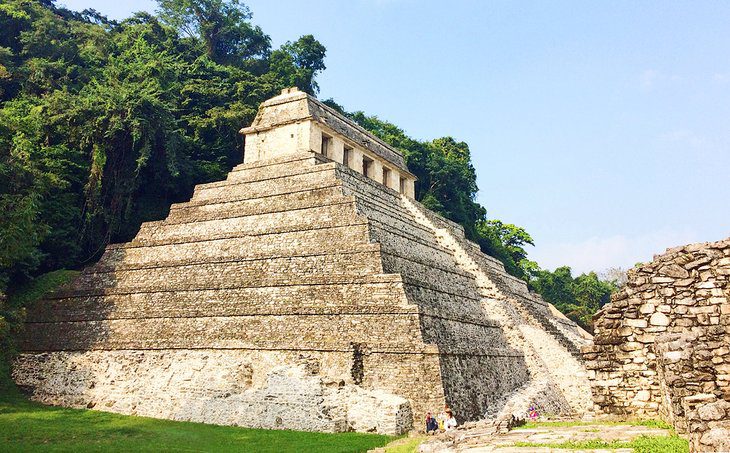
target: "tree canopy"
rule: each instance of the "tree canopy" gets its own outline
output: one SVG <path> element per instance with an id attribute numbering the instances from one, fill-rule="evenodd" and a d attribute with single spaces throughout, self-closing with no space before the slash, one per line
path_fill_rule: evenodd
<path id="1" fill-rule="evenodd" d="M 157 14 L 138 13 L 122 21 L 111 21 L 93 9 L 75 13 L 56 4 L 54 0 L 3 0 L 0 4 L 0 136 L 0 294 L 33 276 L 58 269 L 78 269 L 96 260 L 108 243 L 131 240 L 142 222 L 164 218 L 171 203 L 188 199 L 195 184 L 223 179 L 228 171 L 241 160 L 243 142 L 237 130 L 253 120 L 259 104 L 291 85 L 316 95 L 318 74 L 325 69 L 326 47 L 308 34 L 272 50 L 270 37 L 252 22 L 252 12 L 238 0 L 158 0 Z M 332 99 L 328 103 L 403 152 L 410 169 L 418 178 L 415 197 L 429 208 L 462 225 L 467 236 L 480 244 L 483 251 L 501 260 L 510 273 L 531 282 L 532 287 L 576 319 L 584 319 L 605 300 L 607 287 L 591 273 L 574 279 L 561 268 L 550 274 L 528 259 L 527 247 L 534 242 L 524 228 L 487 217 L 487 210 L 475 200 L 478 189 L 469 144 L 449 136 L 426 141 L 412 139 L 396 125 L 359 111 L 348 113 Z"/>
<path id="2" fill-rule="evenodd" d="M 270 52 L 270 39 L 268 35 L 264 34 L 260 27 L 252 25 L 249 20 L 253 17 L 248 7 L 236 0 L 158 0 L 159 7 L 158 11 L 161 21 L 179 31 L 182 35 L 199 42 L 203 44 L 207 56 L 215 62 L 241 65 L 248 60 L 267 57 Z"/>
<path id="3" fill-rule="evenodd" d="M 559 310 L 588 330 L 592 332 L 592 316 L 604 305 L 610 301 L 611 294 L 618 289 L 619 284 L 616 280 L 608 281 L 599 279 L 595 271 L 573 278 L 570 267 L 564 266 L 558 268 L 553 272 L 545 270 L 535 270 L 529 283 L 530 287 L 542 295 L 545 300 L 551 303 Z"/>
<path id="4" fill-rule="evenodd" d="M 0 207 L 5 212 L 0 227 L 0 291 L 11 280 L 19 282 L 31 274 L 66 267 L 79 267 L 96 259 L 107 243 L 132 239 L 142 221 L 163 218 L 171 203 L 189 198 L 194 184 L 221 179 L 241 159 L 242 139 L 237 131 L 252 121 L 259 104 L 292 84 L 311 92 L 316 90 L 315 76 L 324 69 L 325 47 L 308 35 L 271 52 L 269 37 L 250 22 L 251 12 L 236 0 L 160 0 L 160 17 L 141 12 L 117 24 L 92 10 L 76 13 L 57 6 L 53 1 L 37 2 L 10 0 L 0 4 L 0 136 Z"/>

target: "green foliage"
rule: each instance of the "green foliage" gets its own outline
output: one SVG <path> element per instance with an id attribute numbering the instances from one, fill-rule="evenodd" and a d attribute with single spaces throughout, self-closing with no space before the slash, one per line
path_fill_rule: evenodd
<path id="1" fill-rule="evenodd" d="M 58 7 L 51 1 L 35 2 L 8 0 L 0 5 L 0 143 L 0 208 L 6 213 L 0 220 L 0 291 L 10 284 L 17 286 L 34 274 L 64 267 L 77 268 L 97 258 L 107 243 L 132 239 L 142 221 L 164 218 L 171 203 L 189 198 L 193 185 L 221 178 L 242 159 L 240 127 L 251 122 L 260 103 L 293 83 L 316 92 L 315 77 L 324 67 L 325 48 L 309 34 L 271 53 L 269 37 L 250 22 L 251 12 L 237 0 L 160 0 L 160 19 L 144 12 L 118 23 L 110 21 L 91 9 L 78 14 Z"/>
<path id="2" fill-rule="evenodd" d="M 127 452 L 226 451 L 276 452 L 316 451 L 321 452 L 363 452 L 385 445 L 394 438 L 388 436 L 350 432 L 334 434 L 277 430 L 261 430 L 119 415 L 105 412 L 44 406 L 26 401 L 14 395 L 0 395 L 0 443 L 6 452 L 21 451 Z"/>
<path id="3" fill-rule="evenodd" d="M 326 49 L 311 35 L 306 35 L 294 42 L 287 42 L 278 50 L 272 52 L 270 59 L 270 70 L 286 80 L 289 86 L 295 86 L 308 93 L 315 94 L 319 92 L 319 87 L 315 80 L 315 75 L 325 69 L 324 60 Z"/>
<path id="4" fill-rule="evenodd" d="M 159 7 L 158 12 L 162 21 L 192 39 L 196 39 L 203 43 L 207 56 L 217 63 L 243 65 L 246 60 L 268 56 L 270 49 L 270 39 L 268 35 L 264 34 L 260 27 L 252 25 L 249 21 L 252 15 L 249 9 L 238 0 L 158 0 Z"/>
<path id="5" fill-rule="evenodd" d="M 534 245 L 532 238 L 523 228 L 510 224 L 505 224 L 498 220 L 482 220 L 476 224 L 478 239 L 481 249 L 486 253 L 499 259 L 505 265 L 505 269 L 511 274 L 527 280 L 530 274 L 535 272 L 539 269 L 536 263 L 527 259 L 526 245 Z"/>
<path id="6" fill-rule="evenodd" d="M 621 426 L 625 425 L 634 426 L 640 426 L 670 430 L 674 430 L 671 425 L 661 420 L 653 419 L 640 420 L 636 419 L 630 419 L 628 420 L 615 421 L 603 420 L 596 420 L 587 422 L 575 420 L 569 421 L 554 421 L 532 422 L 527 422 L 514 428 L 515 429 L 530 429 L 556 427 L 565 427 L 584 426 L 588 427 L 603 426 Z"/>
<path id="7" fill-rule="evenodd" d="M 79 275 L 79 271 L 72 270 L 60 269 L 39 276 L 15 289 L 8 297 L 10 305 L 17 307 L 24 307 L 39 300 L 45 295 L 54 291 L 70 282 Z"/>
<path id="8" fill-rule="evenodd" d="M 416 436 L 414 437 L 405 437 L 392 442 L 384 447 L 385 453 L 417 453 L 419 450 L 419 446 L 428 438 L 424 436 Z"/>
<path id="9" fill-rule="evenodd" d="M 592 332 L 592 316 L 604 305 L 610 301 L 611 294 L 619 288 L 614 281 L 604 281 L 598 278 L 596 273 L 592 272 L 573 278 L 571 270 L 567 265 L 552 271 L 537 269 L 531 272 L 530 287 L 542 295 L 544 299 L 552 304 L 559 310 L 586 329 Z"/>
<path id="10" fill-rule="evenodd" d="M 676 435 L 668 436 L 640 436 L 630 441 L 608 441 L 598 440 L 572 441 L 548 443 L 522 442 L 515 442 L 514 447 L 529 447 L 533 448 L 546 447 L 553 449 L 585 450 L 608 449 L 631 449 L 637 453 L 685 453 L 689 452 L 689 448 L 688 441 Z"/>

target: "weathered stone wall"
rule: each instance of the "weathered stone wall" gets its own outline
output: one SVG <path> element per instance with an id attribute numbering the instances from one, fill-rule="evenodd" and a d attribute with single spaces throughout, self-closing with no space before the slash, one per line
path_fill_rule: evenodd
<path id="1" fill-rule="evenodd" d="M 343 431 L 349 429 L 397 433 L 410 423 L 412 416 L 408 400 L 382 391 L 369 391 L 343 381 L 340 376 L 349 372 L 340 368 L 349 361 L 350 352 L 310 352 L 201 349 L 68 352 L 46 353 L 36 356 L 22 355 L 15 367 L 22 376 L 21 385 L 35 389 L 56 389 L 56 393 L 46 392 L 41 395 L 45 403 L 98 409 L 118 413 L 259 428 L 302 429 L 317 431 Z M 371 414 L 385 414 L 375 418 Z"/>
<path id="2" fill-rule="evenodd" d="M 509 398 L 527 388 L 557 412 L 580 411 L 579 389 L 558 382 L 558 377 L 576 376 L 583 368 L 571 352 L 581 342 L 579 329 L 568 321 L 552 315 L 547 306 L 463 237 L 463 230 L 436 216 L 431 219 L 448 225 L 459 244 L 444 242 L 443 232 L 412 209 L 427 211 L 408 197 L 311 152 L 241 165 L 225 181 L 198 186 L 190 202 L 174 205 L 165 221 L 145 223 L 132 243 L 111 245 L 98 263 L 86 269 L 73 284 L 29 309 L 21 355 L 14 368 L 15 380 L 37 400 L 48 403 L 168 418 L 260 427 L 332 431 L 352 429 L 396 434 L 408 429 L 427 411 L 439 411 L 447 402 L 461 420 L 480 418 L 487 411 L 498 413 Z M 543 350 L 525 340 L 525 336 L 539 336 Z M 552 351 L 553 356 L 542 362 L 539 355 Z"/>
<path id="3" fill-rule="evenodd" d="M 690 451 L 695 452 L 730 452 L 730 402 L 719 398 L 713 394 L 696 394 L 682 399 L 682 409 L 687 422 Z"/>
<path id="4" fill-rule="evenodd" d="M 730 240 L 711 243 L 695 244 L 669 250 L 651 263 L 630 271 L 627 285 L 594 318 L 594 345 L 583 349 L 591 378 L 595 407 L 600 413 L 637 417 L 659 417 L 671 423 L 682 433 L 692 433 L 707 427 L 707 423 L 691 423 L 685 411 L 686 399 L 708 394 L 720 400 L 730 401 L 730 303 L 728 299 L 730 271 Z"/>

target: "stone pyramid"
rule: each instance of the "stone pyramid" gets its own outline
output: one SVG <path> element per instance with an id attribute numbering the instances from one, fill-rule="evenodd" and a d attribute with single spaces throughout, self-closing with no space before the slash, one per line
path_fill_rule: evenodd
<path id="1" fill-rule="evenodd" d="M 464 238 L 463 228 L 433 213 L 413 199 L 414 176 L 409 173 L 400 153 L 309 95 L 290 89 L 262 104 L 253 126 L 246 129 L 246 158 L 223 181 L 197 186 L 190 202 L 173 205 L 166 220 L 144 223 L 133 242 L 110 245 L 99 262 L 85 270 L 73 283 L 30 308 L 14 375 L 17 383 L 35 399 L 43 403 L 165 418 L 254 427 L 326 431 L 352 430 L 400 433 L 419 425 L 426 411 L 438 412 L 448 403 L 460 421 L 524 412 L 530 403 L 552 413 L 581 413 L 590 406 L 590 392 L 578 348 L 591 337 L 526 288 L 524 282 L 508 275 L 498 261 L 481 253 L 478 246 Z"/>

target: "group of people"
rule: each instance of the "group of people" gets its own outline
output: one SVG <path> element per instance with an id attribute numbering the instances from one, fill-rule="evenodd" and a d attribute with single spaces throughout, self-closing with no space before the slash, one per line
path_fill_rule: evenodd
<path id="1" fill-rule="evenodd" d="M 425 420 L 426 426 L 425 430 L 427 434 L 434 434 L 438 432 L 450 431 L 456 428 L 457 422 L 453 414 L 453 411 L 446 405 L 441 413 L 434 417 L 431 412 L 427 412 Z M 538 406 L 534 403 L 529 406 L 528 412 L 528 416 L 531 421 L 536 421 L 539 417 Z"/>
<path id="2" fill-rule="evenodd" d="M 445 406 L 443 411 L 435 417 L 433 417 L 431 412 L 426 413 L 426 434 L 433 434 L 444 431 L 450 431 L 457 427 L 457 423 L 452 411 L 448 406 Z"/>

